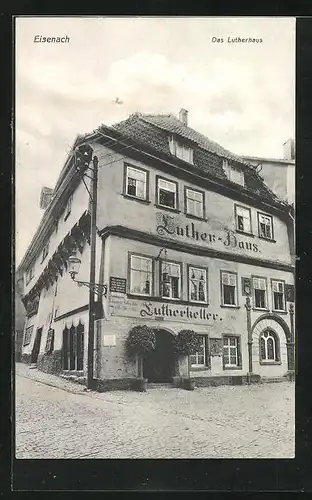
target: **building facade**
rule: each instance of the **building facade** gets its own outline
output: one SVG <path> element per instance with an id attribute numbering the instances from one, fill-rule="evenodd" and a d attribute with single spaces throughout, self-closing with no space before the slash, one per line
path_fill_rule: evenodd
<path id="1" fill-rule="evenodd" d="M 179 120 L 171 115 L 132 115 L 126 120 L 110 127 L 102 126 L 91 134 L 77 138 L 72 150 L 87 143 L 99 160 L 97 216 L 96 282 L 108 285 L 108 294 L 99 297 L 95 320 L 94 376 L 98 388 L 129 387 L 138 374 L 138 359 L 127 355 L 126 340 L 133 326 L 146 325 L 154 330 L 157 348 L 143 359 L 143 375 L 150 382 L 179 382 L 182 378 L 193 377 L 198 385 L 232 383 L 294 376 L 294 250 L 291 206 L 277 197 L 247 161 L 231 153 L 188 126 L 186 110 L 181 110 Z M 85 379 L 87 370 L 88 316 L 88 288 L 78 287 L 67 272 L 68 259 L 74 250 L 81 258 L 81 269 L 76 279 L 88 282 L 90 261 L 90 227 L 88 177 L 82 181 L 82 172 L 75 167 L 75 155 L 71 154 L 66 162 L 40 225 L 19 267 L 25 276 L 24 301 L 27 311 L 23 343 L 23 360 L 37 364 L 41 369 Z M 183 329 L 193 330 L 200 338 L 201 348 L 190 356 L 175 355 L 172 339 Z"/>

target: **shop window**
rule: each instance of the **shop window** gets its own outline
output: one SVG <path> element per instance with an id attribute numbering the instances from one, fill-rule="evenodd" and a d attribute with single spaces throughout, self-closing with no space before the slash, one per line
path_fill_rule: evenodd
<path id="1" fill-rule="evenodd" d="M 208 286 L 207 279 L 207 269 L 194 267 L 189 265 L 188 269 L 189 295 L 189 301 L 207 303 L 207 295 L 208 297 L 207 290 Z"/>
<path id="2" fill-rule="evenodd" d="M 177 209 L 178 204 L 177 199 L 177 183 L 158 177 L 157 178 L 157 204 L 162 207 L 165 207 L 173 209 Z"/>
<path id="3" fill-rule="evenodd" d="M 278 337 L 274 331 L 268 329 L 261 333 L 259 338 L 260 346 L 260 362 L 263 363 L 277 362 L 280 360 L 279 347 L 279 341 Z"/>
<path id="4" fill-rule="evenodd" d="M 272 290 L 273 310 L 276 311 L 285 311 L 285 290 L 284 281 L 277 280 L 273 280 L 271 281 L 272 285 Z"/>
<path id="5" fill-rule="evenodd" d="M 254 276 L 252 280 L 253 288 L 253 294 L 254 308 L 257 309 L 266 309 L 267 307 L 267 282 L 266 278 L 255 277 Z"/>
<path id="6" fill-rule="evenodd" d="M 179 263 L 170 262 L 166 261 L 161 261 L 161 293 L 162 297 L 173 299 L 181 299 L 181 264 Z"/>
<path id="7" fill-rule="evenodd" d="M 274 239 L 273 238 L 273 221 L 272 216 L 267 215 L 260 213 L 258 213 L 258 221 L 259 233 L 259 237 L 270 240 Z"/>
<path id="8" fill-rule="evenodd" d="M 183 144 L 172 137 L 171 137 L 169 141 L 169 146 L 171 154 L 175 155 L 177 157 L 189 163 L 193 163 L 193 149 L 187 145 Z"/>
<path id="9" fill-rule="evenodd" d="M 221 287 L 222 301 L 222 305 L 227 306 L 237 306 L 237 274 L 229 272 L 221 271 Z"/>
<path id="10" fill-rule="evenodd" d="M 192 367 L 204 367 L 208 366 L 208 337 L 205 335 L 200 335 L 201 343 L 200 349 L 193 355 L 190 355 L 189 360 L 190 358 L 190 363 Z"/>
<path id="11" fill-rule="evenodd" d="M 133 167 L 125 164 L 125 177 L 126 175 L 125 182 L 125 194 L 129 196 L 143 200 L 147 200 L 148 197 L 147 192 L 147 186 L 148 172 L 142 169 Z"/>
<path id="12" fill-rule="evenodd" d="M 34 327 L 35 326 L 31 326 L 27 328 L 26 327 L 24 338 L 23 346 L 29 345 L 31 341 L 33 331 Z"/>
<path id="13" fill-rule="evenodd" d="M 187 215 L 191 215 L 200 218 L 204 218 L 204 194 L 203 192 L 194 190 L 189 188 L 185 188 L 185 203 L 186 213 Z"/>
<path id="14" fill-rule="evenodd" d="M 240 342 L 240 338 L 236 336 L 223 336 L 223 364 L 224 368 L 233 368 L 240 367 L 241 365 Z"/>
<path id="15" fill-rule="evenodd" d="M 153 259 L 149 257 L 135 254 L 130 254 L 130 293 L 149 296 L 153 294 Z"/>
<path id="16" fill-rule="evenodd" d="M 252 233 L 251 226 L 251 209 L 247 208 L 241 206 L 235 205 L 235 210 L 236 230 L 238 231 L 246 233 Z"/>
<path id="17" fill-rule="evenodd" d="M 84 326 L 80 322 L 77 327 L 73 326 L 70 328 L 65 328 L 63 331 L 63 345 L 62 349 L 63 359 L 63 370 L 68 371 L 83 371 L 84 343 Z"/>

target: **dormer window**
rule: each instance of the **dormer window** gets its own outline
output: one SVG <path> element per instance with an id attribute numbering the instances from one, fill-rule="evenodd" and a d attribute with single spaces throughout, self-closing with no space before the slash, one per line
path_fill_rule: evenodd
<path id="1" fill-rule="evenodd" d="M 176 140 L 175 138 L 171 137 L 169 141 L 170 152 L 177 157 L 189 163 L 193 163 L 193 149 L 190 147 Z"/>
<path id="2" fill-rule="evenodd" d="M 233 182 L 242 186 L 245 186 L 244 172 L 243 170 L 233 166 L 233 165 L 229 164 L 228 160 L 223 160 L 223 168 L 228 179 Z"/>

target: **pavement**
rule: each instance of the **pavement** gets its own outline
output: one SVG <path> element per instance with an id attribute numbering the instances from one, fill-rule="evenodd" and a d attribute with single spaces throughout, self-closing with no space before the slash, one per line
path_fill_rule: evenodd
<path id="1" fill-rule="evenodd" d="M 15 383 L 16 405 L 15 413 L 16 429 L 16 459 L 38 459 L 131 458 L 190 458 L 293 458 L 295 445 L 295 383 L 285 382 L 257 385 L 206 387 L 188 391 L 176 388 L 161 387 L 151 388 L 145 393 L 130 391 L 117 391 L 101 393 L 86 391 L 83 386 L 46 373 L 17 362 Z"/>

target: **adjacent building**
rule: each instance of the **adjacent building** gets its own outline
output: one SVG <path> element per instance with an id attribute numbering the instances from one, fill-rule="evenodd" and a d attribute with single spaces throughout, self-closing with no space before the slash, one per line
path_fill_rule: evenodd
<path id="1" fill-rule="evenodd" d="M 50 198 L 40 225 L 18 269 L 24 276 L 23 300 L 27 311 L 23 342 L 23 361 L 35 363 L 43 370 L 85 379 L 87 368 L 88 315 L 88 289 L 76 285 L 67 272 L 69 256 L 76 251 L 82 261 L 78 279 L 86 282 L 89 278 L 90 252 L 89 178 L 76 168 L 74 151 L 80 146 L 89 145 L 99 160 L 97 219 L 96 282 L 108 285 L 108 295 L 100 296 L 95 320 L 94 373 L 98 388 L 127 387 L 138 374 L 138 361 L 127 356 L 125 343 L 131 328 L 137 325 L 147 325 L 154 329 L 156 336 L 156 350 L 144 359 L 143 374 L 151 382 L 178 382 L 182 377 L 192 376 L 198 385 L 243 382 L 247 380 L 273 379 L 294 376 L 294 255 L 292 206 L 271 190 L 250 162 L 232 153 L 188 126 L 188 112 L 182 109 L 179 116 L 135 114 L 111 127 L 103 125 L 91 133 L 77 138 Z M 171 339 L 183 329 L 191 329 L 201 337 L 201 349 L 192 356 L 175 356 Z"/>

